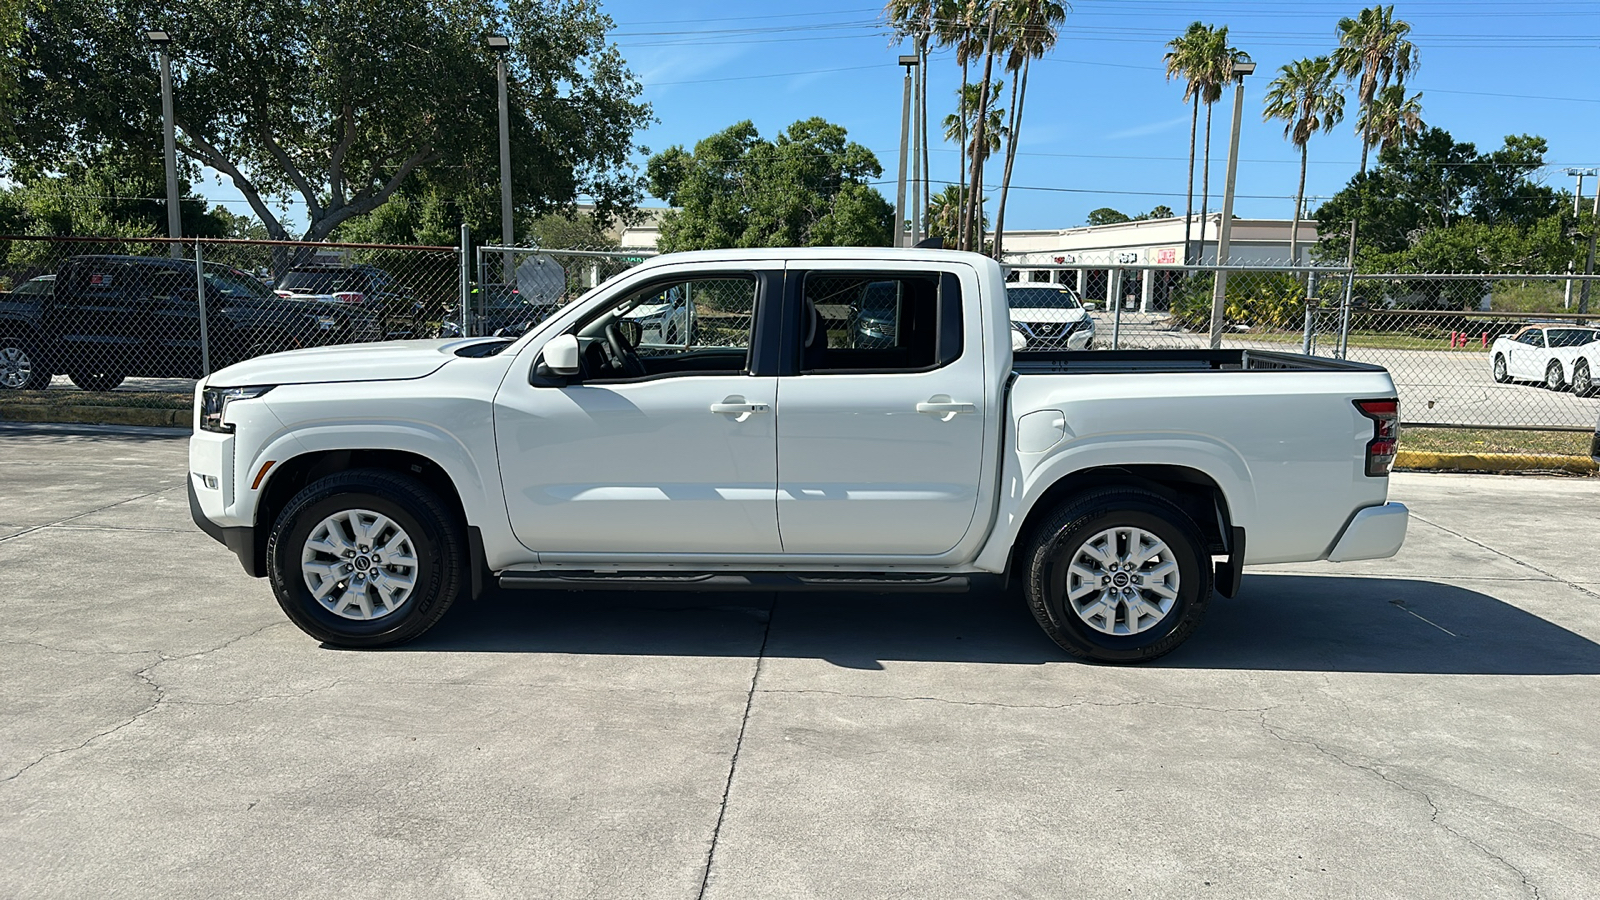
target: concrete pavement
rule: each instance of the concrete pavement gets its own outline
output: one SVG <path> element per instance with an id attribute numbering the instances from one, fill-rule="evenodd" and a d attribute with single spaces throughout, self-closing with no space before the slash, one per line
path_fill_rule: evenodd
<path id="1" fill-rule="evenodd" d="M 1394 561 L 1254 568 L 1239 599 L 1218 599 L 1195 639 L 1153 667 L 1105 668 L 1069 663 L 1007 596 L 496 594 L 460 606 L 423 640 L 391 652 L 324 650 L 285 621 L 266 588 L 187 521 L 182 440 L 118 432 L 0 428 L 0 870 L 0 896 L 557 897 L 1438 897 L 1593 897 L 1600 882 L 1600 556 L 1600 480 L 1399 474 L 1392 491 L 1416 512 L 1408 545 Z"/>

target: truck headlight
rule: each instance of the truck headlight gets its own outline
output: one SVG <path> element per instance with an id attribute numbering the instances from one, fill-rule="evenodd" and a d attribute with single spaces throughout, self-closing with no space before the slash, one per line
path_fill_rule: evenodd
<path id="1" fill-rule="evenodd" d="M 233 401 L 258 398 L 273 388 L 269 385 L 225 388 L 206 387 L 202 393 L 200 427 L 204 430 L 219 433 L 234 433 L 234 424 L 224 421 L 228 404 Z"/>

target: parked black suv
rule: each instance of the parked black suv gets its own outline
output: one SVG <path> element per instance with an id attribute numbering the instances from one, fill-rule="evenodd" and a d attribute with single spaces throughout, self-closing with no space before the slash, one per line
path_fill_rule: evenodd
<path id="1" fill-rule="evenodd" d="M 57 273 L 53 293 L 11 294 L 0 297 L 0 389 L 44 389 L 53 374 L 66 374 L 83 390 L 111 390 L 129 376 L 198 378 L 202 373 L 199 307 L 194 262 L 168 258 L 97 255 L 65 259 Z M 346 304 L 284 300 L 247 272 L 227 266 L 207 265 L 204 270 L 207 335 L 213 370 L 256 355 L 299 347 L 379 339 L 382 333 L 372 313 Z"/>

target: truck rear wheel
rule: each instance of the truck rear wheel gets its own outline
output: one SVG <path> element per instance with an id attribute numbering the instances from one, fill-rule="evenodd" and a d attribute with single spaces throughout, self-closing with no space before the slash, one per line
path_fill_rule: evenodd
<path id="1" fill-rule="evenodd" d="M 1056 643 L 1076 657 L 1103 663 L 1132 663 L 1152 660 L 1174 650 L 1196 630 L 1212 595 L 1212 574 L 1200 530 L 1182 510 L 1158 495 L 1135 487 L 1100 489 L 1069 500 L 1037 530 L 1024 555 L 1026 595 L 1030 609 L 1042 628 Z"/>
<path id="2" fill-rule="evenodd" d="M 278 516 L 267 545 L 268 576 L 276 598 L 288 617 L 309 635 L 331 645 L 355 648 L 388 646 L 414 639 L 440 620 L 461 591 L 467 551 L 461 524 L 433 492 L 411 478 L 384 470 L 360 469 L 324 477 L 301 490 Z"/>

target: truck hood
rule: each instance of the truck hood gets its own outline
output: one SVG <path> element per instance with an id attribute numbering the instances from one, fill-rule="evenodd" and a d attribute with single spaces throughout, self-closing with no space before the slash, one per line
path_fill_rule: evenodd
<path id="1" fill-rule="evenodd" d="M 417 379 L 431 374 L 456 357 L 456 351 L 466 346 L 483 343 L 483 337 L 394 341 L 331 346 L 269 354 L 243 361 L 212 374 L 206 384 L 216 387 Z"/>

